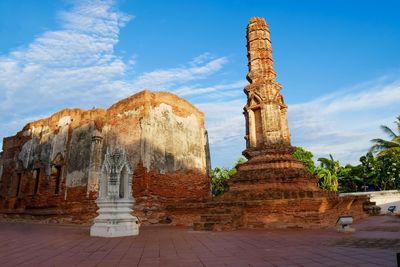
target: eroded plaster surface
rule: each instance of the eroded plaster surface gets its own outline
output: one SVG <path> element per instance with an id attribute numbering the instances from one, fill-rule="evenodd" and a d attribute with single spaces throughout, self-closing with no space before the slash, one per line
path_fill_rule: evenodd
<path id="1" fill-rule="evenodd" d="M 158 169 L 162 173 L 175 171 L 185 169 L 197 169 L 200 171 L 205 169 L 204 130 L 200 125 L 195 115 L 184 117 L 179 116 L 174 113 L 171 106 L 166 104 L 160 104 L 159 106 L 150 108 L 149 116 L 141 121 L 142 137 L 142 157 L 144 165 L 149 169 Z"/>
<path id="2" fill-rule="evenodd" d="M 187 101 L 170 93 L 143 91 L 116 103 L 106 110 L 100 109 L 83 110 L 79 109 L 64 109 L 47 118 L 29 123 L 15 136 L 5 138 L 3 143 L 4 151 L 0 160 L 7 163 L 4 169 L 0 163 L 0 174 L 2 181 L 0 189 L 4 198 L 0 198 L 0 209 L 17 209 L 22 213 L 26 206 L 38 212 L 43 209 L 43 213 L 72 214 L 80 220 L 94 217 L 96 207 L 94 202 L 99 188 L 99 179 L 104 158 L 107 148 L 123 148 L 127 153 L 129 162 L 132 167 L 133 190 L 137 196 L 138 208 L 143 217 L 156 222 L 165 216 L 164 201 L 177 201 L 186 198 L 196 198 L 208 196 L 210 192 L 210 181 L 208 175 L 209 161 L 208 148 L 203 113 Z"/>

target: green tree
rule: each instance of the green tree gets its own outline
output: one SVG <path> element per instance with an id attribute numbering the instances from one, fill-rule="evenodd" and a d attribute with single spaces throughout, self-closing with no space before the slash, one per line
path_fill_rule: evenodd
<path id="1" fill-rule="evenodd" d="M 217 166 L 211 170 L 212 184 L 212 194 L 215 196 L 222 194 L 225 190 L 227 186 L 227 182 L 231 175 L 232 176 L 235 172 L 236 174 L 236 170 L 235 168 L 229 169 L 222 167 L 221 168 Z"/>
<path id="2" fill-rule="evenodd" d="M 319 177 L 318 186 L 323 189 L 329 191 L 338 191 L 339 185 L 339 181 L 340 173 L 345 169 L 340 166 L 339 162 L 333 159 L 332 155 L 328 158 L 319 158 L 320 166 L 316 167 L 314 162 L 312 158 L 313 158 L 313 154 L 309 151 L 308 151 L 301 147 L 296 147 L 293 157 L 303 162 L 307 171 Z M 346 169 L 347 173 L 350 171 Z"/>
<path id="3" fill-rule="evenodd" d="M 293 152 L 293 157 L 298 160 L 302 161 L 307 171 L 308 171 L 313 174 L 315 173 L 316 167 L 314 162 L 312 158 L 313 158 L 313 154 L 309 151 L 308 151 L 301 147 L 296 147 L 296 149 L 294 153 Z"/>
<path id="4" fill-rule="evenodd" d="M 365 185 L 363 177 L 363 169 L 361 165 L 359 165 L 353 166 L 349 164 L 344 167 L 342 167 L 339 173 L 338 179 L 339 185 L 338 191 L 343 192 L 354 192 L 361 191 L 363 187 Z"/>
<path id="5" fill-rule="evenodd" d="M 400 115 L 395 122 L 397 129 L 393 130 L 387 126 L 381 126 L 381 129 L 389 136 L 390 140 L 379 139 L 373 139 L 374 144 L 369 152 L 360 158 L 360 164 L 355 166 L 347 165 L 344 167 L 330 155 L 329 158 L 318 158 L 320 164 L 317 168 L 312 160 L 313 156 L 312 153 L 300 147 L 298 147 L 293 155 L 296 159 L 302 161 L 309 172 L 318 176 L 319 178 L 318 184 L 322 189 L 330 191 L 350 192 L 361 191 L 366 187 L 372 187 L 376 190 L 383 190 L 400 189 Z"/>
<path id="6" fill-rule="evenodd" d="M 376 159 L 372 153 L 373 152 L 369 152 L 364 156 L 360 157 L 360 159 L 362 170 L 363 186 L 371 186 L 375 187 L 378 183 L 379 178 L 378 174 L 379 172 L 377 169 L 377 163 Z"/>
<path id="7" fill-rule="evenodd" d="M 308 171 L 312 174 L 317 175 L 319 178 L 318 182 L 318 186 L 323 189 L 329 191 L 337 191 L 338 189 L 339 174 L 341 169 L 339 162 L 334 160 L 330 154 L 330 158 L 319 158 L 320 166 L 316 167 L 314 162 L 312 158 L 313 158 L 313 154 L 309 151 L 308 151 L 301 147 L 297 147 L 293 155 L 298 160 L 302 161 L 307 171 Z"/>
<path id="8" fill-rule="evenodd" d="M 340 162 L 333 159 L 332 155 L 328 155 L 331 157 L 329 158 L 319 158 L 318 161 L 320 162 L 320 166 L 316 168 L 316 172 L 315 172 L 319 178 L 319 182 L 318 183 L 321 188 L 328 191 L 338 191 L 339 181 L 339 174 L 341 170 L 341 168 L 339 163 Z"/>
<path id="9" fill-rule="evenodd" d="M 237 171 L 238 164 L 239 165 L 244 163 L 248 160 L 242 156 L 235 163 L 233 168 L 229 169 L 225 167 L 218 167 L 218 166 L 211 170 L 212 186 L 212 194 L 215 196 L 222 194 L 226 189 L 228 185 L 227 182 L 233 174 L 234 175 Z"/>
<path id="10" fill-rule="evenodd" d="M 319 179 L 318 183 L 320 187 L 321 188 L 327 191 L 335 191 L 335 193 L 338 189 L 338 177 L 328 169 L 324 168 L 318 168 L 317 173 Z"/>
<path id="11" fill-rule="evenodd" d="M 398 186 L 400 182 L 400 165 L 399 154 L 389 153 L 385 153 L 377 158 L 377 170 L 379 171 L 378 175 L 379 177 L 377 187 L 381 190 L 385 190 L 400 189 Z"/>
<path id="12" fill-rule="evenodd" d="M 366 155 L 360 158 L 362 168 L 363 168 L 364 181 L 366 185 L 373 185 L 375 189 L 379 190 L 383 190 L 400 189 L 400 154 L 396 153 L 387 153 L 380 155 L 376 157 L 369 151 Z"/>
<path id="13" fill-rule="evenodd" d="M 379 138 L 371 140 L 374 144 L 371 148 L 369 153 L 366 156 L 359 158 L 365 170 L 365 174 L 369 183 L 374 185 L 376 189 L 381 190 L 400 189 L 400 116 L 397 116 L 395 121 L 396 129 L 394 130 L 387 126 L 381 125 L 382 131 L 391 139 L 387 140 Z M 371 153 L 376 153 L 376 157 Z"/>
<path id="14" fill-rule="evenodd" d="M 370 140 L 375 144 L 371 147 L 371 152 L 377 152 L 379 156 L 382 156 L 386 154 L 391 153 L 397 154 L 400 153 L 400 116 L 398 116 L 395 121 L 397 134 L 394 129 L 393 130 L 387 126 L 381 124 L 381 128 L 383 132 L 387 134 L 390 139 L 391 140 L 386 140 L 379 138 L 374 139 Z"/>

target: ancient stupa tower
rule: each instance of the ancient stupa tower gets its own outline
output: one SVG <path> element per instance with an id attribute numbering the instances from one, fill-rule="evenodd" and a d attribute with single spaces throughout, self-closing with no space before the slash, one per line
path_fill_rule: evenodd
<path id="1" fill-rule="evenodd" d="M 247 29 L 247 34 L 248 64 L 249 70 L 247 78 L 250 83 L 245 89 L 248 99 L 247 103 L 244 109 L 246 120 L 246 131 L 247 149 L 251 149 L 275 148 L 285 146 L 290 146 L 290 136 L 287 119 L 287 106 L 284 104 L 282 95 L 280 93 L 281 85 L 275 81 L 276 73 L 273 66 L 272 51 L 269 28 L 264 19 L 255 17 L 250 20 Z"/>
<path id="2" fill-rule="evenodd" d="M 247 77 L 250 84 L 245 87 L 244 91 L 247 96 L 247 102 L 244 108 L 244 113 L 246 121 L 246 148 L 242 153 L 249 161 L 238 167 L 238 172 L 229 182 L 231 191 L 256 190 L 261 190 L 275 188 L 281 190 L 295 189 L 317 191 L 316 178 L 305 171 L 304 165 L 292 156 L 295 149 L 290 145 L 290 135 L 287 117 L 287 108 L 280 93 L 281 86 L 276 80 L 276 73 L 273 66 L 272 51 L 269 28 L 264 18 L 252 17 L 247 27 L 248 72 Z"/>
<path id="3" fill-rule="evenodd" d="M 249 84 L 244 90 L 248 98 L 244 110 L 246 122 L 246 148 L 243 152 L 248 161 L 235 167 L 237 171 L 228 181 L 229 188 L 224 193 L 201 207 L 208 207 L 199 221 L 194 223 L 194 228 L 198 230 L 228 230 L 240 228 L 280 228 L 284 227 L 319 228 L 334 225 L 338 216 L 351 214 L 354 218 L 361 218 L 365 216 L 364 205 L 370 205 L 366 197 L 340 197 L 336 194 L 323 191 L 317 186 L 318 178 L 307 171 L 302 163 L 293 157 L 295 148 L 291 146 L 287 118 L 287 108 L 280 93 L 281 85 L 275 81 L 276 73 L 273 67 L 272 52 L 269 29 L 263 18 L 254 17 L 250 19 L 247 30 L 248 65 L 249 69 L 247 76 Z"/>

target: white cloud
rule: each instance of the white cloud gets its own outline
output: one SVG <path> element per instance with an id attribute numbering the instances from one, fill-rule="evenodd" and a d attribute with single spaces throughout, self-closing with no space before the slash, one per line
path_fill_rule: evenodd
<path id="1" fill-rule="evenodd" d="M 195 80 L 203 79 L 216 72 L 220 70 L 223 65 L 227 63 L 227 57 L 222 57 L 218 58 L 205 61 L 203 58 L 201 61 L 196 58 L 191 61 L 191 67 L 184 66 L 179 68 L 163 69 L 153 71 L 145 73 L 141 75 L 137 79 L 133 81 L 133 84 L 140 88 L 157 89 L 162 87 L 165 89 L 169 88 L 177 84 Z"/>
<path id="2" fill-rule="evenodd" d="M 208 52 L 206 52 L 192 59 L 192 62 L 191 60 L 190 65 L 194 66 L 202 64 L 214 58 L 212 54 Z"/>
<path id="3" fill-rule="evenodd" d="M 237 89 L 242 88 L 243 88 L 248 84 L 245 80 L 240 80 L 235 82 L 224 84 L 219 84 L 211 86 L 204 87 L 188 86 L 181 87 L 173 91 L 175 93 L 181 96 L 202 95 L 206 94 L 215 93 L 224 95 L 230 91 L 234 90 L 234 93 L 238 92 L 243 93 Z"/>
<path id="4" fill-rule="evenodd" d="M 77 1 L 69 10 L 59 12 L 60 25 L 59 29 L 47 31 L 38 36 L 33 42 L 21 48 L 15 49 L 6 55 L 0 55 L 0 125 L 0 137 L 14 134 L 33 118 L 39 118 L 39 114 L 45 116 L 65 107 L 77 107 L 86 108 L 94 106 L 105 107 L 117 100 L 130 95 L 141 89 L 166 90 L 173 91 L 173 86 L 184 87 L 189 87 L 188 82 L 205 79 L 219 71 L 227 62 L 227 57 L 214 57 L 209 53 L 204 53 L 181 66 L 167 69 L 161 69 L 129 77 L 131 68 L 136 62 L 136 54 L 129 56 L 126 62 L 120 57 L 115 54 L 114 47 L 119 42 L 120 29 L 133 17 L 116 10 L 114 1 L 100 0 Z"/>
<path id="5" fill-rule="evenodd" d="M 378 79 L 377 80 L 355 86 L 356 90 L 344 90 L 337 93 L 320 98 L 310 102 L 292 105 L 289 105 L 289 122 L 292 134 L 292 144 L 303 146 L 313 152 L 317 158 L 322 156 L 325 157 L 331 154 L 345 164 L 346 163 L 356 164 L 360 156 L 368 151 L 371 145 L 370 139 L 381 137 L 386 137 L 380 132 L 379 125 L 386 125 L 390 126 L 399 112 L 398 105 L 400 101 L 400 80 L 391 81 Z"/>
<path id="6" fill-rule="evenodd" d="M 45 32 L 26 47 L 15 50 L 7 55 L 0 56 L 0 91 L 4 92 L 4 96 L 0 100 L 0 109 L 2 113 L 8 113 L 18 109 L 20 113 L 29 113 L 35 111 L 43 110 L 60 105 L 67 99 L 76 99 L 79 104 L 87 104 L 97 100 L 95 92 L 106 84 L 112 84 L 116 78 L 124 74 L 126 70 L 126 64 L 118 57 L 114 55 L 114 47 L 118 41 L 118 35 L 121 27 L 129 21 L 130 17 L 113 9 L 113 1 L 83 1 L 76 5 L 70 10 L 61 13 L 62 28 L 58 30 Z"/>
<path id="7" fill-rule="evenodd" d="M 206 117 L 206 125 L 208 130 L 209 136 L 209 140 L 211 144 L 223 144 L 227 139 L 238 138 L 243 138 L 245 130 L 244 117 L 242 113 L 242 106 L 244 106 L 243 100 L 236 100 L 221 102 L 213 102 L 209 103 L 197 104 L 198 108 L 204 112 Z"/>
<path id="8" fill-rule="evenodd" d="M 208 134 L 212 159 L 212 166 L 224 166 L 229 167 L 233 165 L 241 155 L 241 153 L 245 148 L 245 142 L 244 138 L 245 132 L 245 126 L 244 115 L 242 114 L 246 99 L 242 91 L 237 89 L 241 94 L 240 98 L 228 101 L 211 101 L 207 103 L 198 104 L 197 107 L 205 113 L 206 125 L 208 132 Z"/>

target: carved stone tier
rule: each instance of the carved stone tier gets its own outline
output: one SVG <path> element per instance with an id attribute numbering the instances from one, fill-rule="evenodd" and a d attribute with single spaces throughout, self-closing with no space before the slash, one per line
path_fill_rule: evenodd
<path id="1" fill-rule="evenodd" d="M 98 212 L 99 216 L 95 218 L 94 223 L 90 230 L 90 236 L 108 237 L 112 237 L 131 236 L 139 234 L 139 222 L 137 217 L 131 215 L 134 202 L 132 199 L 120 199 L 112 201 L 101 199 L 96 201 L 99 208 Z"/>
<path id="2" fill-rule="evenodd" d="M 293 158 L 293 153 L 296 148 L 289 146 L 274 146 L 276 147 L 262 148 L 248 148 L 243 153 L 248 159 L 248 161 L 238 166 L 236 174 L 232 176 L 228 183 L 229 183 L 229 191 L 242 191 L 251 190 L 253 191 L 271 189 L 303 191 L 318 191 L 317 182 L 317 178 L 306 171 L 303 163 Z"/>

